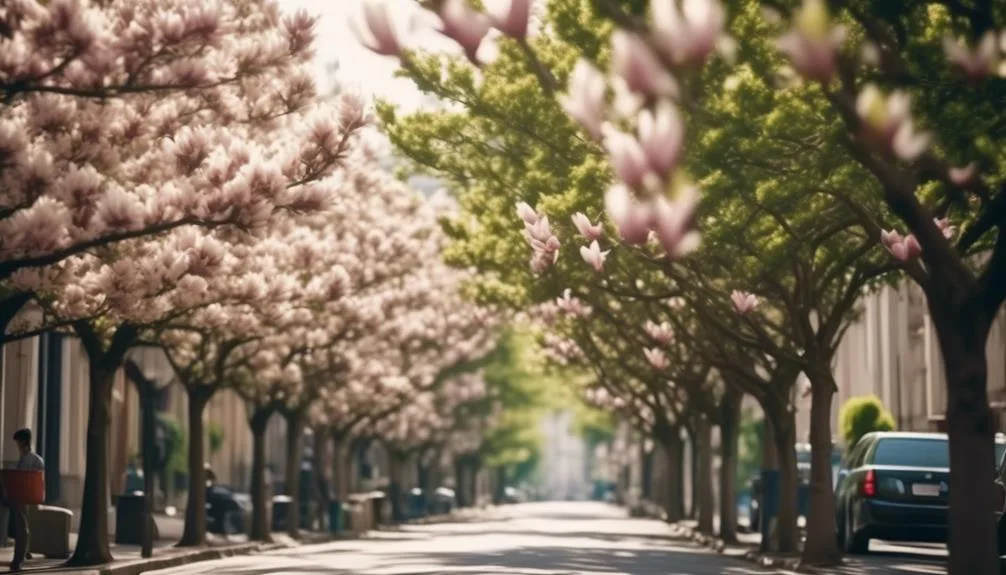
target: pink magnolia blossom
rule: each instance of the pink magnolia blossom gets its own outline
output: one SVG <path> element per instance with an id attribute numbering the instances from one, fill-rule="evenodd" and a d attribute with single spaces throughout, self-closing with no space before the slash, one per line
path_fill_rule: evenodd
<path id="1" fill-rule="evenodd" d="M 623 185 L 617 184 L 608 189 L 605 197 L 606 211 L 618 229 L 621 237 L 625 242 L 635 245 L 645 244 L 649 238 L 650 228 L 652 220 L 651 210 L 633 199 L 631 192 Z"/>
<path id="2" fill-rule="evenodd" d="M 493 26 L 508 36 L 517 40 L 522 41 L 526 39 L 531 12 L 531 6 L 532 0 L 488 0 L 486 4 L 487 13 Z"/>
<path id="3" fill-rule="evenodd" d="M 581 256 L 587 264 L 588 264 L 597 272 L 603 272 L 604 261 L 611 250 L 602 251 L 597 241 L 593 240 L 589 246 L 580 246 L 580 252 Z"/>
<path id="4" fill-rule="evenodd" d="M 698 203 L 698 190 L 691 185 L 682 187 L 677 198 L 670 201 L 662 197 L 658 198 L 655 203 L 654 218 L 654 228 L 658 239 L 665 250 L 672 259 L 680 258 L 692 252 L 698 248 L 700 243 L 700 236 L 698 232 L 690 228 L 696 207 Z"/>
<path id="5" fill-rule="evenodd" d="M 661 371 L 665 370 L 670 366 L 670 362 L 665 353 L 660 348 L 646 348 L 644 351 L 644 355 L 651 366 L 656 369 Z"/>
<path id="6" fill-rule="evenodd" d="M 947 60 L 962 71 L 973 83 L 991 75 L 1003 75 L 1006 70 L 1006 66 L 1000 67 L 1001 56 L 997 44 L 997 32 L 990 30 L 984 34 L 972 50 L 952 38 L 948 37 L 944 38 L 943 45 Z"/>
<path id="7" fill-rule="evenodd" d="M 648 185 L 654 185 L 655 175 L 651 171 L 645 151 L 639 141 L 631 135 L 606 125 L 604 131 L 603 144 L 610 157 L 612 167 L 617 177 L 631 189 L 641 189 Z"/>
<path id="8" fill-rule="evenodd" d="M 973 162 L 963 167 L 953 167 L 949 169 L 948 175 L 951 181 L 958 186 L 965 187 L 974 183 L 978 175 L 978 168 L 976 163 Z"/>
<path id="9" fill-rule="evenodd" d="M 676 106 L 665 100 L 661 100 L 656 106 L 655 111 L 645 110 L 640 113 L 638 121 L 639 144 L 642 148 L 651 169 L 665 179 L 676 170 L 682 154 L 684 141 L 684 126 Z"/>
<path id="10" fill-rule="evenodd" d="M 517 205 L 517 212 L 519 217 L 528 225 L 533 225 L 538 222 L 539 216 L 531 206 L 525 202 L 519 202 Z"/>
<path id="11" fill-rule="evenodd" d="M 736 312 L 742 315 L 747 314 L 756 309 L 759 303 L 757 296 L 748 292 L 738 290 L 734 290 L 731 294 L 731 301 Z"/>
<path id="12" fill-rule="evenodd" d="M 911 116 L 911 99 L 905 92 L 895 91 L 885 97 L 875 85 L 869 84 L 860 92 L 856 102 L 856 111 L 863 121 L 866 139 L 884 151 L 907 161 L 913 161 L 929 148 L 932 138 L 928 133 L 916 131 Z"/>
<path id="13" fill-rule="evenodd" d="M 921 253 L 921 247 L 914 235 L 910 234 L 908 236 L 902 237 L 898 232 L 893 230 L 889 231 L 883 231 L 881 240 L 886 249 L 899 261 L 906 262 L 918 257 Z"/>
<path id="14" fill-rule="evenodd" d="M 526 204 L 518 204 L 518 213 L 522 213 L 525 225 L 524 236 L 532 249 L 531 268 L 536 273 L 542 273 L 557 261 L 559 255 L 560 241 L 552 232 L 548 218 L 537 214 Z"/>
<path id="15" fill-rule="evenodd" d="M 623 79 L 630 90 L 643 95 L 658 97 L 677 97 L 679 93 L 678 84 L 674 77 L 662 66 L 657 58 L 641 38 L 631 33 L 617 29 L 612 36 L 612 63 L 614 72 Z"/>
<path id="16" fill-rule="evenodd" d="M 566 288 L 563 293 L 562 297 L 556 299 L 556 304 L 560 310 L 569 315 L 575 317 L 585 317 L 591 314 L 591 308 L 585 304 L 579 299 L 572 295 L 571 289 Z"/>
<path id="17" fill-rule="evenodd" d="M 794 19 L 794 28 L 778 40 L 778 49 L 786 55 L 795 70 L 804 77 L 826 84 L 830 82 L 836 71 L 837 55 L 846 37 L 846 29 L 840 25 L 832 25 L 825 0 L 805 0 Z"/>
<path id="18" fill-rule="evenodd" d="M 587 216 L 581 212 L 577 212 L 572 216 L 572 220 L 575 226 L 580 233 L 589 240 L 598 240 L 602 235 L 602 223 L 592 224 Z"/>
<path id="19" fill-rule="evenodd" d="M 400 58 L 404 48 L 401 37 L 392 20 L 390 9 L 385 0 L 363 0 L 364 19 L 367 33 L 366 35 L 351 19 L 350 24 L 351 29 L 357 37 L 358 41 L 366 48 L 380 55 Z"/>
<path id="20" fill-rule="evenodd" d="M 644 328 L 650 338 L 663 345 L 666 345 L 670 343 L 674 340 L 674 333 L 669 323 L 663 321 L 661 324 L 657 324 L 651 321 L 647 321 Z"/>
<path id="21" fill-rule="evenodd" d="M 725 20 L 725 14 L 720 3 L 715 0 L 682 0 L 680 10 L 677 0 L 654 0 L 651 4 L 654 36 L 662 50 L 677 65 L 702 65 L 714 50 L 721 35 Z"/>
<path id="22" fill-rule="evenodd" d="M 584 59 L 580 59 L 575 66 L 569 80 L 569 85 L 567 93 L 559 97 L 559 102 L 567 114 L 581 125 L 595 139 L 599 141 L 602 137 L 602 125 L 604 116 L 606 84 L 604 77 L 594 66 Z"/>
<path id="23" fill-rule="evenodd" d="M 937 227 L 942 233 L 945 238 L 949 240 L 956 234 L 956 227 L 950 224 L 949 218 L 934 218 L 934 223 Z"/>
<path id="24" fill-rule="evenodd" d="M 441 5 L 439 12 L 443 25 L 440 31 L 460 45 L 471 62 L 478 64 L 477 53 L 490 28 L 490 23 L 486 16 L 470 7 L 465 0 L 445 0 Z"/>

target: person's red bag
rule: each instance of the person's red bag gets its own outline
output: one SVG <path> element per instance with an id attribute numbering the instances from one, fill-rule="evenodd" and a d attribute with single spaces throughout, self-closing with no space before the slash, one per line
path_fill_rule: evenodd
<path id="1" fill-rule="evenodd" d="M 3 487 L 3 491 L 8 501 L 21 504 L 36 505 L 45 503 L 45 485 L 44 472 L 36 470 L 27 470 L 5 469 L 0 471 L 0 483 Z"/>

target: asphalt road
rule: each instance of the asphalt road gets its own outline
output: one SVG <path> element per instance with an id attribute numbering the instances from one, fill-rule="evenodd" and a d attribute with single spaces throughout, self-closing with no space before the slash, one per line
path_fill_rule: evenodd
<path id="1" fill-rule="evenodd" d="M 788 572 L 761 569 L 747 562 L 668 538 L 668 527 L 660 521 L 628 518 L 623 510 L 603 503 L 528 503 L 506 508 L 506 517 L 483 521 L 405 527 L 399 530 L 379 532 L 369 538 L 303 547 L 267 554 L 200 563 L 151 573 L 162 575 L 300 575 L 323 574 L 390 575 L 750 575 L 784 574 Z M 911 548 L 879 549 L 881 553 L 828 572 L 838 574 L 942 574 L 944 558 L 915 553 Z"/>

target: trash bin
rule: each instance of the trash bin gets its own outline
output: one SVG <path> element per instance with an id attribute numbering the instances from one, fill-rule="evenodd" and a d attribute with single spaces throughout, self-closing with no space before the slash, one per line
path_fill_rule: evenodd
<path id="1" fill-rule="evenodd" d="M 409 495 L 409 516 L 414 519 L 424 517 L 426 513 L 424 493 L 422 489 L 417 487 L 410 490 Z"/>
<path id="2" fill-rule="evenodd" d="M 115 540 L 116 544 L 135 545 L 142 545 L 143 525 L 145 506 L 142 492 L 138 494 L 123 494 L 118 496 L 116 506 L 116 533 Z"/>
<path id="3" fill-rule="evenodd" d="M 374 491 L 369 494 L 369 497 L 372 507 L 373 526 L 376 527 L 386 523 L 386 519 L 384 511 L 384 506 L 386 502 L 387 498 L 386 494 L 382 491 Z"/>
<path id="4" fill-rule="evenodd" d="M 335 534 L 341 533 L 343 526 L 343 507 L 341 502 L 337 501 L 331 501 L 328 510 L 329 532 Z"/>
<path id="5" fill-rule="evenodd" d="M 289 511 L 292 503 L 292 498 L 286 495 L 277 495 L 272 498 L 272 531 L 285 531 L 287 528 L 287 520 L 289 515 Z"/>

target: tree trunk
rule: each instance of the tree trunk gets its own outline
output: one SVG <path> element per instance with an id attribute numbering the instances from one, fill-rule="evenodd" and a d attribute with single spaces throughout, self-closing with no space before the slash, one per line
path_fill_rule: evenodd
<path id="1" fill-rule="evenodd" d="M 89 389 L 90 393 L 87 434 L 85 449 L 86 464 L 79 533 L 74 553 L 66 565 L 80 567 L 104 564 L 112 561 L 109 545 L 108 511 L 109 507 L 108 446 L 112 393 L 117 363 L 105 357 L 89 357 Z"/>
<path id="2" fill-rule="evenodd" d="M 495 505 L 500 505 L 505 502 L 507 482 L 507 470 L 505 466 L 501 465 L 494 470 L 494 477 L 495 475 L 493 501 Z"/>
<path id="3" fill-rule="evenodd" d="M 802 562 L 809 565 L 822 566 L 840 565 L 842 557 L 837 545 L 835 515 L 836 502 L 832 477 L 831 454 L 833 450 L 831 422 L 831 411 L 834 394 L 838 389 L 829 368 L 825 366 L 811 377 L 811 390 L 812 396 L 810 420 L 811 468 L 809 509 L 806 530 L 806 538 L 802 555 Z"/>
<path id="4" fill-rule="evenodd" d="M 403 468 L 407 460 L 407 456 L 390 448 L 388 449 L 389 463 L 389 479 L 388 498 L 390 502 L 392 521 L 396 523 L 404 522 L 407 518 L 405 512 L 403 504 Z"/>
<path id="5" fill-rule="evenodd" d="M 698 506 L 698 527 L 699 531 L 710 535 L 714 533 L 714 501 L 712 467 L 712 450 L 711 423 L 705 417 L 699 417 L 696 423 L 696 434 L 697 470 L 695 474 L 697 478 L 694 489 L 698 495 L 696 499 Z"/>
<path id="6" fill-rule="evenodd" d="M 477 457 L 473 457 L 470 463 L 470 471 L 468 475 L 469 480 L 467 485 L 468 495 L 467 495 L 470 506 L 478 506 L 479 502 L 478 477 L 481 470 L 481 462 Z"/>
<path id="7" fill-rule="evenodd" d="M 675 522 L 680 521 L 684 518 L 683 491 L 683 472 L 682 468 L 684 445 L 678 428 L 674 427 L 663 431 L 655 438 L 664 452 L 666 465 L 665 483 L 665 510 L 668 522 Z"/>
<path id="8" fill-rule="evenodd" d="M 333 462 L 333 473 L 334 491 L 336 500 L 344 505 L 348 502 L 348 498 L 350 493 L 350 441 L 346 434 L 337 432 L 332 434 L 333 452 L 332 460 Z"/>
<path id="9" fill-rule="evenodd" d="M 797 521 L 798 511 L 797 506 L 798 476 L 795 449 L 795 422 L 792 412 L 786 411 L 785 420 L 774 425 L 775 444 L 779 463 L 779 481 L 780 495 L 776 531 L 778 545 L 777 550 L 781 553 L 791 553 L 798 550 L 799 534 L 797 528 Z"/>
<path id="10" fill-rule="evenodd" d="M 313 498 L 317 503 L 315 510 L 315 521 L 319 528 L 324 531 L 327 529 L 327 521 L 328 511 L 331 501 L 331 475 L 332 467 L 330 463 L 331 434 L 327 429 L 319 428 L 314 431 L 314 460 L 312 468 L 313 480 Z"/>
<path id="11" fill-rule="evenodd" d="M 303 411 L 299 410 L 292 410 L 284 412 L 284 418 L 287 424 L 286 437 L 285 484 L 286 495 L 290 498 L 289 508 L 287 514 L 287 532 L 291 537 L 296 539 L 300 537 L 300 507 L 301 503 L 300 490 L 300 473 L 302 453 Z"/>
<path id="12" fill-rule="evenodd" d="M 255 409 L 249 421 L 253 437 L 251 492 L 253 505 L 250 532 L 250 539 L 256 541 L 271 542 L 271 527 L 269 523 L 270 507 L 271 502 L 268 496 L 268 487 L 265 480 L 265 462 L 266 458 L 265 435 L 273 411 L 271 407 L 266 408 L 260 407 Z"/>
<path id="13" fill-rule="evenodd" d="M 930 307 L 943 356 L 947 389 L 947 405 L 946 420 L 949 437 L 950 460 L 949 529 L 949 575 L 990 575 L 998 572 L 996 529 L 993 513 L 994 492 L 991 477 L 995 468 L 994 453 L 994 422 L 988 403 L 985 347 L 991 322 L 972 313 L 947 314 L 947 310 L 934 310 L 938 305 L 932 303 Z"/>
<path id="14" fill-rule="evenodd" d="M 653 497 L 653 452 L 646 449 L 646 441 L 640 442 L 641 478 L 641 495 L 644 500 L 651 501 Z"/>
<path id="15" fill-rule="evenodd" d="M 721 400 L 719 425 L 720 429 L 720 475 L 719 480 L 720 490 L 720 522 L 719 537 L 727 543 L 737 543 L 737 513 L 736 480 L 738 460 L 738 448 L 741 414 L 742 394 L 728 387 Z"/>
<path id="16" fill-rule="evenodd" d="M 464 457 L 459 457 L 455 459 L 455 491 L 456 503 L 458 508 L 465 508 L 470 506 L 470 502 L 467 498 L 466 487 L 466 465 Z"/>
<path id="17" fill-rule="evenodd" d="M 417 471 L 417 482 L 418 486 L 421 491 L 421 497 L 420 512 L 422 516 L 428 515 L 428 503 L 431 497 L 430 466 L 422 452 L 416 459 Z"/>
<path id="18" fill-rule="evenodd" d="M 189 473 L 188 496 L 182 537 L 177 546 L 182 547 L 203 546 L 206 541 L 207 523 L 206 508 L 207 494 L 206 475 L 204 410 L 214 392 L 203 387 L 193 388 L 185 387 L 188 391 L 188 434 L 189 452 L 188 463 Z"/>
<path id="19" fill-rule="evenodd" d="M 688 439 L 689 467 L 689 476 L 690 486 L 689 495 L 690 501 L 688 514 L 688 518 L 694 520 L 698 519 L 699 499 L 699 478 L 698 474 L 699 470 L 699 454 L 696 428 L 699 426 L 696 422 L 688 430 L 689 441 Z"/>

